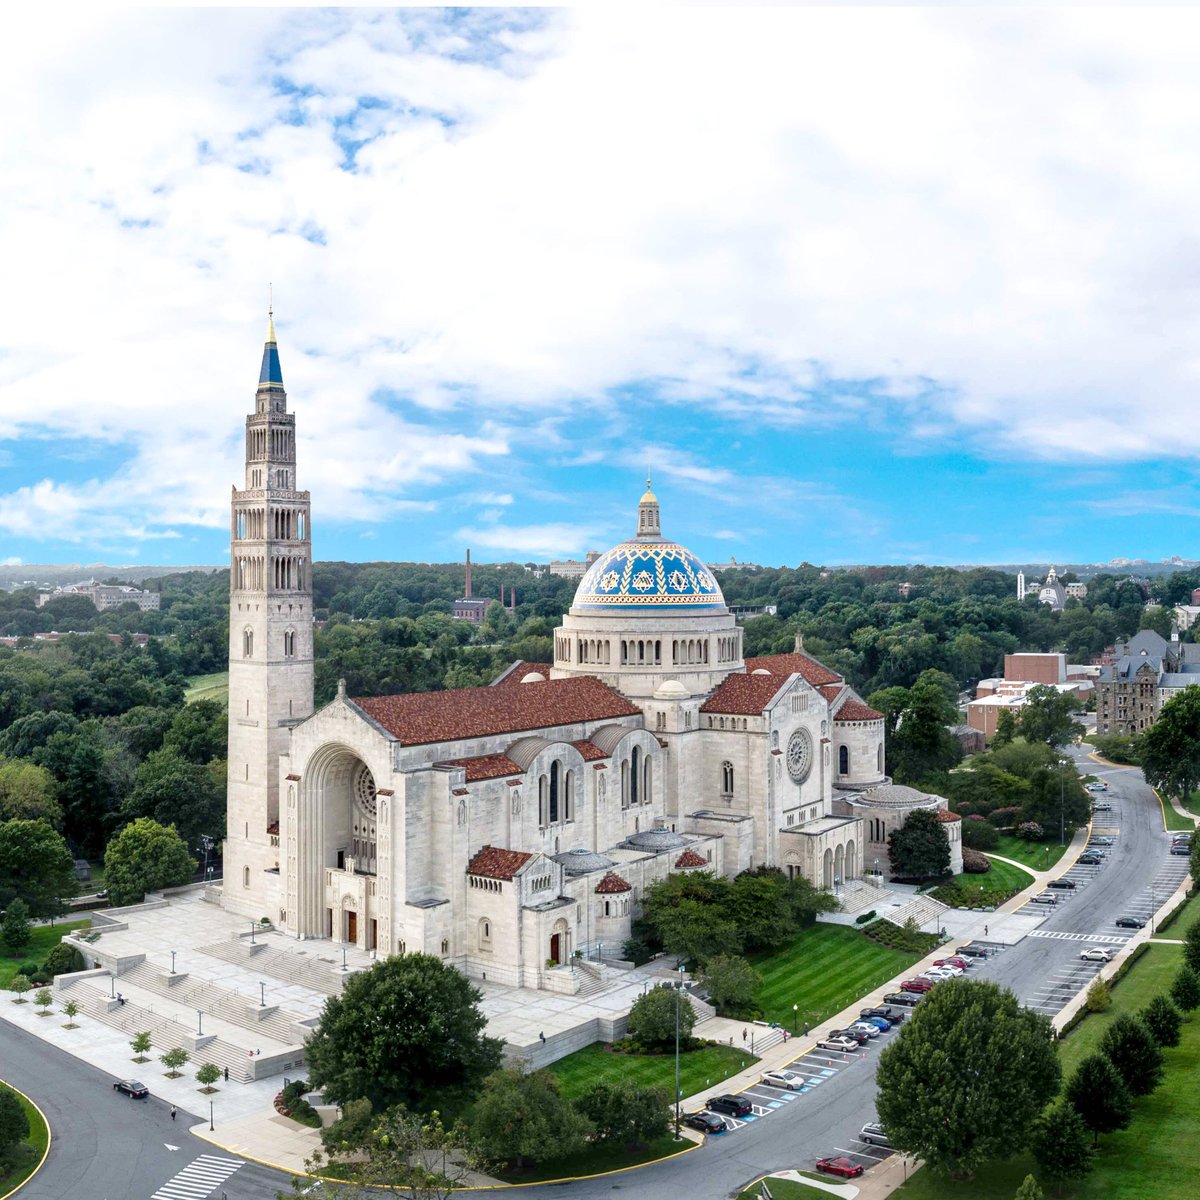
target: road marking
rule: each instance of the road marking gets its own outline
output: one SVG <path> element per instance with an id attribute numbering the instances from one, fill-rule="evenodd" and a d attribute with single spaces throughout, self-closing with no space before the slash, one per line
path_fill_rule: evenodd
<path id="1" fill-rule="evenodd" d="M 243 1161 L 207 1155 L 201 1155 L 152 1194 L 151 1200 L 202 1200 L 214 1191 L 244 1165 Z"/>
<path id="2" fill-rule="evenodd" d="M 173 1152 L 177 1151 L 181 1148 L 178 1146 L 172 1145 L 168 1143 L 164 1143 L 166 1149 Z"/>

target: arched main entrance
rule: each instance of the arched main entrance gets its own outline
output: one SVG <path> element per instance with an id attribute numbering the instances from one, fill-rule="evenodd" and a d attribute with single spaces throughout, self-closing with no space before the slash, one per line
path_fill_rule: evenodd
<path id="1" fill-rule="evenodd" d="M 569 959 L 571 951 L 571 938 L 570 927 L 565 919 L 560 918 L 553 927 L 549 941 L 548 961 L 556 965 L 564 963 Z"/>

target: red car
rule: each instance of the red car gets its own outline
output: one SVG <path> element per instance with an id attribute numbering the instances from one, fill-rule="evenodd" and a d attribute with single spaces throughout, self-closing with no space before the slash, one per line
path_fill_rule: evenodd
<path id="1" fill-rule="evenodd" d="M 846 1157 L 826 1158 L 817 1161 L 816 1166 L 817 1171 L 849 1179 L 861 1176 L 864 1172 L 863 1166 Z"/>
<path id="2" fill-rule="evenodd" d="M 920 978 L 917 978 L 905 981 L 900 985 L 902 990 L 917 993 L 924 993 L 930 991 L 934 985 L 932 980 Z"/>
<path id="3" fill-rule="evenodd" d="M 963 970 L 964 972 L 968 970 L 971 965 L 970 961 L 966 959 L 958 957 L 951 957 L 940 960 L 935 960 L 934 966 L 943 966 L 948 965 L 957 967 Z"/>

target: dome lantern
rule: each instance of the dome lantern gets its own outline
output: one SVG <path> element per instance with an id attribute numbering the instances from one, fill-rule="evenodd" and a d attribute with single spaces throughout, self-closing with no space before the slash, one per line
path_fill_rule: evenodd
<path id="1" fill-rule="evenodd" d="M 651 481 L 648 474 L 645 492 L 639 502 L 636 538 L 650 538 L 657 539 L 661 537 L 659 501 L 651 489 Z"/>

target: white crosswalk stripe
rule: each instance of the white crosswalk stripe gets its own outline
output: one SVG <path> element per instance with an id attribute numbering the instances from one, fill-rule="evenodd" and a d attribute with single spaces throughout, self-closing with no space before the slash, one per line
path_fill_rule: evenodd
<path id="1" fill-rule="evenodd" d="M 244 1165 L 243 1161 L 208 1155 L 202 1155 L 165 1183 L 152 1195 L 151 1200 L 202 1200 L 210 1195 Z"/>
<path id="2" fill-rule="evenodd" d="M 1083 941 L 1101 944 L 1123 945 L 1130 939 L 1126 936 L 1076 933 L 1061 931 L 1033 930 L 1026 936 L 1033 937 L 1060 940 Z"/>

